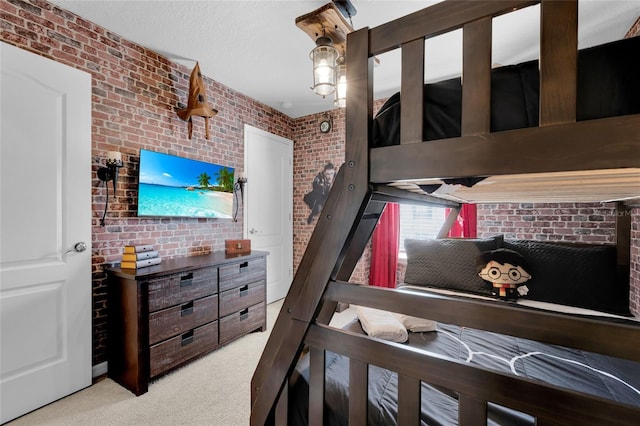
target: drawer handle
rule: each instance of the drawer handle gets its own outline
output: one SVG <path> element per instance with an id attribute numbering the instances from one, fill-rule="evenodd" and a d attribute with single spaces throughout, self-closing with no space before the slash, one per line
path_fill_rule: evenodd
<path id="1" fill-rule="evenodd" d="M 181 282 L 180 283 L 180 287 L 185 287 L 191 285 L 193 281 L 193 273 L 188 273 L 190 274 L 185 275 L 180 278 Z"/>
<path id="2" fill-rule="evenodd" d="M 248 284 L 240 288 L 240 297 L 243 297 L 249 294 L 248 293 L 249 288 Z"/>
<path id="3" fill-rule="evenodd" d="M 248 268 L 249 264 L 248 261 L 246 261 L 244 262 L 239 265 L 240 271 L 240 272 L 244 272 L 243 269 Z"/>
<path id="4" fill-rule="evenodd" d="M 193 305 L 193 301 L 181 306 L 181 309 L 180 316 L 183 317 L 190 315 L 193 313 L 194 306 Z"/>
<path id="5" fill-rule="evenodd" d="M 248 308 L 244 309 L 245 310 L 240 311 L 240 321 L 246 320 L 249 316 L 249 312 Z"/>
<path id="6" fill-rule="evenodd" d="M 194 336 L 193 334 L 193 330 L 190 331 L 186 333 L 181 336 L 181 346 L 185 346 L 189 344 L 193 343 Z"/>

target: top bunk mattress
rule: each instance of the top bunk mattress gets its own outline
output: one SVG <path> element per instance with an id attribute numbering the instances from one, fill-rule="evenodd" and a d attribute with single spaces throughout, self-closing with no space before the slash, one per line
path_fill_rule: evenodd
<path id="1" fill-rule="evenodd" d="M 640 62 L 636 58 L 640 49 L 640 37 L 633 37 L 578 51 L 576 120 L 580 121 L 640 113 Z M 537 59 L 519 64 L 493 68 L 491 75 L 491 132 L 511 130 L 538 126 L 539 96 L 539 69 Z M 462 85 L 460 77 L 424 85 L 423 139 L 427 141 L 461 136 Z M 387 99 L 376 115 L 373 125 L 371 148 L 400 144 L 400 92 Z"/>

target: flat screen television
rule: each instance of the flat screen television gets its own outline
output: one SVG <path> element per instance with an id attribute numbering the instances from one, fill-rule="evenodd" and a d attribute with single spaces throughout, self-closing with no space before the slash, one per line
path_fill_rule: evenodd
<path id="1" fill-rule="evenodd" d="M 140 153 L 137 215 L 143 217 L 180 217 L 232 219 L 233 204 L 234 168 L 142 149 Z"/>

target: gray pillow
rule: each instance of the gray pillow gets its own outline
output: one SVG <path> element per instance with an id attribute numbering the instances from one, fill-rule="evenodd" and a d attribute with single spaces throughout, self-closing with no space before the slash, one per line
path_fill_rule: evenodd
<path id="1" fill-rule="evenodd" d="M 498 249 L 502 243 L 502 236 L 495 237 L 478 239 L 405 239 L 405 246 L 407 257 L 407 266 L 405 274 L 404 283 L 414 285 L 421 285 L 486 295 L 491 295 L 491 286 L 477 275 L 475 264 L 476 257 L 482 252 Z"/>

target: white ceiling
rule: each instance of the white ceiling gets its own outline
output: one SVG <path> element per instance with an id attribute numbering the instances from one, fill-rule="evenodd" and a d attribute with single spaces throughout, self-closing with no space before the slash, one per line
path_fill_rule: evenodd
<path id="1" fill-rule="evenodd" d="M 314 44 L 313 40 L 295 25 L 295 18 L 326 4 L 330 0 L 210 0 L 206 1 L 168 0 L 52 0 L 51 2 L 130 40 L 192 68 L 198 60 L 203 74 L 233 89 L 276 109 L 293 118 L 333 109 L 332 99 L 324 99 L 311 91 L 311 63 L 308 55 Z M 579 12 L 579 46 L 583 48 L 622 38 L 640 14 L 640 0 L 581 0 Z M 503 64 L 516 63 L 537 57 L 537 7 L 517 12 L 518 19 L 497 18 L 494 22 L 493 62 Z M 352 19 L 353 28 L 373 27 L 428 6 L 436 1 L 414 0 L 409 1 L 351 0 L 358 12 Z M 426 80 L 432 81 L 453 76 L 459 73 L 461 58 L 461 34 L 457 33 L 427 42 Z M 375 98 L 386 97 L 398 90 L 399 53 L 388 53 L 379 57 L 380 61 L 374 72 Z"/>

